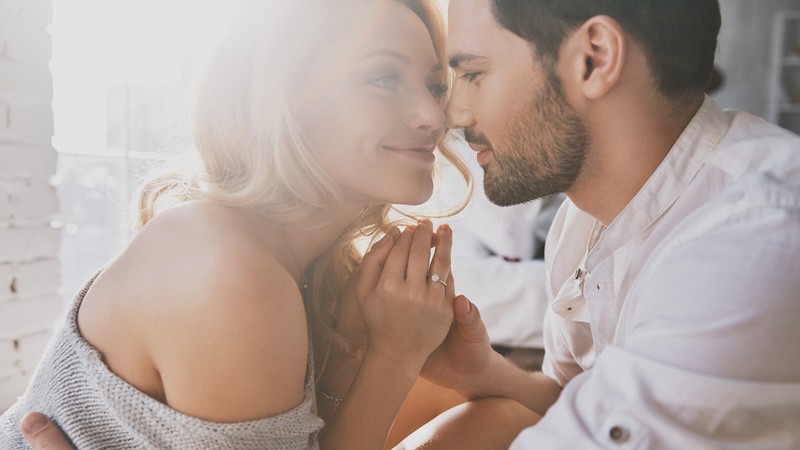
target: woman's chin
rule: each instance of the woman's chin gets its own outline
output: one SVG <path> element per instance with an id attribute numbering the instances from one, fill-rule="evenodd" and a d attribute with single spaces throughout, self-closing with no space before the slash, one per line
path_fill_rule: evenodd
<path id="1" fill-rule="evenodd" d="M 415 192 L 409 192 L 404 195 L 398 197 L 397 201 L 391 202 L 395 204 L 415 206 L 423 204 L 431 198 L 433 191 L 432 185 L 431 189 L 419 190 Z"/>

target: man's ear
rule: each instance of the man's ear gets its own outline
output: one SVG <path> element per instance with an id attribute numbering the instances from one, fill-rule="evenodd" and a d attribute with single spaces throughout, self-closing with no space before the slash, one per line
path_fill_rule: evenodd
<path id="1" fill-rule="evenodd" d="M 617 21 L 610 17 L 601 15 L 590 18 L 569 36 L 562 46 L 560 58 L 563 64 L 562 69 L 568 71 L 562 73 L 582 93 L 585 98 L 594 100 L 603 96 L 611 90 L 621 78 L 627 55 L 627 41 L 624 31 Z"/>

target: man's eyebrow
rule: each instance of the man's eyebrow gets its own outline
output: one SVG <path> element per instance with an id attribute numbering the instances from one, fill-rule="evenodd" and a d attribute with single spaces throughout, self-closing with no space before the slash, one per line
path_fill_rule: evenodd
<path id="1" fill-rule="evenodd" d="M 453 69 L 457 69 L 460 65 L 466 62 L 481 61 L 485 61 L 487 58 L 483 56 L 472 54 L 459 53 L 450 57 L 448 62 L 450 67 Z"/>

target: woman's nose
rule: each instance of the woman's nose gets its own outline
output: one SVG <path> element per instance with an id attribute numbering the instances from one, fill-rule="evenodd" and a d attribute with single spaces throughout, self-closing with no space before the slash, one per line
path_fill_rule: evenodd
<path id="1" fill-rule="evenodd" d="M 428 98 L 421 99 L 413 105 L 411 110 L 407 118 L 407 123 L 409 127 L 413 129 L 430 130 L 436 130 L 444 127 L 446 122 L 446 117 L 444 109 L 438 101 L 431 96 L 427 96 Z"/>

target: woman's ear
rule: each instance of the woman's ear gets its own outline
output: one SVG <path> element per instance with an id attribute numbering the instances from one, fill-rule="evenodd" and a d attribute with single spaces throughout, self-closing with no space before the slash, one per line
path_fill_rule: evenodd
<path id="1" fill-rule="evenodd" d="M 610 17 L 601 15 L 590 18 L 569 36 L 562 47 L 560 58 L 565 64 L 562 68 L 569 72 L 565 73 L 577 89 L 572 92 L 579 91 L 586 98 L 592 100 L 600 98 L 610 91 L 621 78 L 626 59 L 627 41 L 624 31 L 617 21 Z"/>

